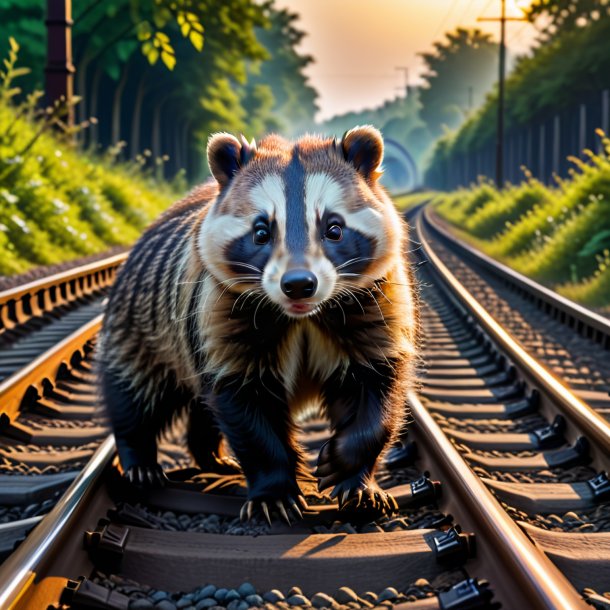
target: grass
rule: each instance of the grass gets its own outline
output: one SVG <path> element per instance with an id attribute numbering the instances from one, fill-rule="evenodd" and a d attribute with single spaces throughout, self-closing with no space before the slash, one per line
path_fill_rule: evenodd
<path id="1" fill-rule="evenodd" d="M 482 179 L 476 184 L 450 193 L 436 194 L 432 202 L 439 214 L 456 227 L 462 236 L 485 252 L 524 274 L 551 287 L 564 296 L 589 306 L 610 310 L 610 139 L 598 131 L 603 145 L 601 152 L 586 151 L 587 162 L 572 158 L 574 166 L 569 179 L 559 180 L 553 188 L 543 185 L 526 172 L 524 181 L 516 185 L 507 184 L 505 189 L 499 191 L 489 182 Z"/>
<path id="2" fill-rule="evenodd" d="M 416 206 L 430 201 L 435 194 L 429 191 L 423 192 L 416 192 L 392 198 L 397 209 L 403 213 Z"/>
<path id="3" fill-rule="evenodd" d="M 115 155 L 108 153 L 103 156 L 89 154 L 70 143 L 70 139 L 52 126 L 60 121 L 61 110 L 45 112 L 38 109 L 39 94 L 30 95 L 17 105 L 14 101 L 21 93 L 12 82 L 23 70 L 15 67 L 18 46 L 12 41 L 11 53 L 0 76 L 0 276 L 23 272 L 34 266 L 59 263 L 75 258 L 96 253 L 118 245 L 129 245 L 135 241 L 144 227 L 177 197 L 168 183 L 160 183 L 142 171 L 137 163 L 117 163 Z"/>

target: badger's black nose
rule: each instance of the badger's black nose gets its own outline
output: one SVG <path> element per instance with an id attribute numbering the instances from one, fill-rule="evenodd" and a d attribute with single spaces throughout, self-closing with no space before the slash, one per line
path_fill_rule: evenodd
<path id="1" fill-rule="evenodd" d="M 317 278 L 311 271 L 304 269 L 293 269 L 285 273 L 281 279 L 281 289 L 290 299 L 301 299 L 313 296 L 317 288 Z"/>

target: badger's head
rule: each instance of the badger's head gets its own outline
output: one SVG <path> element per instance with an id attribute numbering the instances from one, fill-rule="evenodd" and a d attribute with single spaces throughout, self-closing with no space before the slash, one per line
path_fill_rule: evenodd
<path id="1" fill-rule="evenodd" d="M 220 187 L 219 194 L 205 218 L 198 236 L 199 252 L 208 270 L 231 292 L 264 294 L 288 316 L 296 318 L 312 315 L 330 300 L 362 288 L 370 287 L 385 274 L 400 254 L 402 235 L 401 222 L 391 202 L 377 183 L 383 152 L 383 140 L 378 130 L 366 125 L 348 131 L 341 140 L 305 136 L 293 144 L 273 135 L 256 145 L 223 133 L 211 137 L 208 146 L 209 166 Z"/>

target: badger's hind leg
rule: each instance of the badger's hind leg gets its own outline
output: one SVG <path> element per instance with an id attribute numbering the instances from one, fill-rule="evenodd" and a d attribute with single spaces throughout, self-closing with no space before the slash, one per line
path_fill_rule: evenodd
<path id="1" fill-rule="evenodd" d="M 213 414 L 208 406 L 201 400 L 193 400 L 189 409 L 189 417 L 187 429 L 187 446 L 198 467 L 203 471 L 221 474 L 236 474 L 241 472 L 241 468 L 236 460 L 230 456 L 221 456 L 220 451 L 222 436 Z"/>
<path id="2" fill-rule="evenodd" d="M 135 392 L 119 379 L 116 374 L 104 369 L 101 374 L 101 386 L 107 413 L 111 421 L 120 462 L 125 476 L 130 482 L 143 487 L 159 487 L 164 485 L 167 480 L 157 460 L 157 436 L 161 427 L 158 419 L 147 414 L 142 400 L 138 398 Z"/>

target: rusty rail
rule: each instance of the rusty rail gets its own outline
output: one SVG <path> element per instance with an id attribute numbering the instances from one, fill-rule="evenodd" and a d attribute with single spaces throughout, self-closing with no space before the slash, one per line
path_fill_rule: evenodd
<path id="1" fill-rule="evenodd" d="M 463 256 L 491 273 L 514 291 L 536 304 L 541 309 L 585 337 L 597 342 L 605 348 L 610 350 L 610 320 L 564 297 L 492 258 L 470 245 L 459 239 L 446 228 L 445 223 L 427 205 L 423 210 L 424 221 L 433 233 L 447 242 Z"/>
<path id="2" fill-rule="evenodd" d="M 103 316 L 99 315 L 56 345 L 0 384 L 0 413 L 3 418 L 13 419 L 18 415 L 24 398 L 30 389 L 34 389 L 39 395 L 43 394 L 45 381 L 53 379 L 62 365 L 69 365 L 72 358 L 78 353 L 82 354 L 83 346 L 96 335 L 101 326 Z"/>
<path id="3" fill-rule="evenodd" d="M 123 253 L 93 263 L 81 266 L 4 291 L 0 293 L 0 336 L 5 332 L 16 328 L 37 317 L 41 317 L 61 307 L 88 295 L 96 293 L 112 284 L 115 278 L 117 270 L 127 257 L 127 253 Z"/>
<path id="4" fill-rule="evenodd" d="M 573 426 L 567 432 L 568 437 L 574 442 L 579 435 L 585 435 L 593 444 L 594 463 L 601 469 L 607 468 L 610 454 L 610 424 L 599 414 L 581 400 L 540 363 L 493 318 L 462 285 L 435 253 L 425 238 L 422 228 L 422 214 L 417 218 L 418 238 L 421 242 L 426 256 L 443 279 L 443 284 L 453 296 L 476 320 L 492 340 L 517 366 L 525 380 L 533 387 L 538 388 L 541 392 L 541 408 L 551 414 L 561 412 Z"/>
<path id="5" fill-rule="evenodd" d="M 114 455 L 115 449 L 114 437 L 110 434 L 102 443 L 88 463 L 50 513 L 46 515 L 24 542 L 19 547 L 0 567 L 0 608 L 7 609 L 26 606 L 31 603 L 30 607 L 39 607 L 30 597 L 35 583 L 41 580 L 45 564 L 49 559 L 65 542 L 78 515 L 87 510 L 89 501 L 100 484 L 101 477 Z M 47 586 L 58 588 L 58 593 L 65 584 L 65 579 L 49 577 Z"/>
<path id="6" fill-rule="evenodd" d="M 503 593 L 497 597 L 512 601 L 514 607 L 526 607 L 532 610 L 575 610 L 589 607 L 566 578 L 546 556 L 536 548 L 526 535 L 508 515 L 479 478 L 470 468 L 421 402 L 416 394 L 411 392 L 408 397 L 413 416 L 427 455 L 433 456 L 433 463 L 452 484 L 459 499 L 457 503 L 464 514 L 459 516 L 461 523 L 484 532 L 485 540 L 495 552 L 479 560 L 479 569 L 482 577 L 490 573 L 500 574 L 509 569 L 510 579 L 493 579 L 494 585 Z"/>

